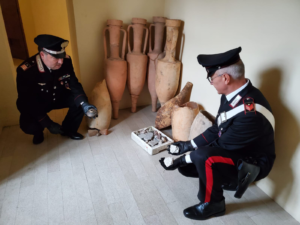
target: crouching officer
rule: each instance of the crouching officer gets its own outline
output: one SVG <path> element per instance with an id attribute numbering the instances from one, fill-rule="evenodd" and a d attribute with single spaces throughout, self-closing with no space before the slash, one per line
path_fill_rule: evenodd
<path id="1" fill-rule="evenodd" d="M 43 129 L 47 128 L 51 133 L 64 135 L 76 140 L 84 139 L 82 135 L 77 132 L 84 114 L 87 114 L 88 110 L 92 109 L 97 110 L 95 106 L 89 104 L 82 86 L 78 81 L 75 75 L 74 70 L 70 56 L 66 55 L 65 49 L 69 42 L 61 38 L 50 35 L 39 35 L 33 40 L 38 46 L 39 53 L 24 61 L 17 69 L 17 89 L 18 93 L 17 106 L 20 113 L 20 127 L 25 133 L 33 135 L 33 143 L 38 144 L 44 141 Z M 61 109 L 64 108 L 70 108 L 61 126 L 50 119 L 47 113 L 54 109 Z"/>
<path id="2" fill-rule="evenodd" d="M 235 197 L 240 198 L 250 182 L 264 178 L 268 175 L 273 165 L 275 158 L 274 131 L 275 122 L 270 105 L 261 92 L 251 84 L 250 80 L 244 77 L 244 65 L 239 56 L 241 49 L 240 47 L 223 53 L 212 55 L 199 55 L 198 60 L 199 64 L 206 68 L 208 81 L 217 90 L 218 94 L 222 94 L 221 101 L 217 116 L 214 125 L 198 136 L 190 141 L 183 141 L 172 143 L 178 147 L 177 149 L 171 148 L 169 150 L 172 155 L 180 155 L 185 153 L 191 151 L 190 155 L 184 155 L 174 160 L 173 165 L 167 166 L 163 157 L 160 161 L 161 165 L 167 170 L 171 170 L 178 169 L 180 173 L 185 176 L 199 178 L 199 189 L 198 196 L 200 203 L 184 210 L 184 215 L 190 219 L 203 220 L 207 219 L 212 216 L 220 216 L 225 214 L 225 200 L 223 193 L 224 184 L 227 184 L 227 188 L 238 189 Z"/>

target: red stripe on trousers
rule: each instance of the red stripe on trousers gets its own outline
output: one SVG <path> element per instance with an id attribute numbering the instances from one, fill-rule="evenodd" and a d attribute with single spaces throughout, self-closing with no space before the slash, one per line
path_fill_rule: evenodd
<path id="1" fill-rule="evenodd" d="M 210 202 L 212 189 L 213 187 L 213 174 L 212 169 L 211 167 L 213 163 L 224 163 L 232 165 L 234 165 L 234 164 L 231 158 L 226 158 L 219 156 L 212 156 L 207 159 L 205 163 L 206 177 L 206 189 L 205 202 Z"/>

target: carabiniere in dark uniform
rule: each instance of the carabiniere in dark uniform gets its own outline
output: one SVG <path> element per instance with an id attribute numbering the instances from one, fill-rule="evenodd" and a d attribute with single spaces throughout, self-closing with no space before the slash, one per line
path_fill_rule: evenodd
<path id="1" fill-rule="evenodd" d="M 221 216 L 225 214 L 225 199 L 223 195 L 223 189 L 228 190 L 236 190 L 235 197 L 241 198 L 250 183 L 261 179 L 267 176 L 271 170 L 275 159 L 275 149 L 274 138 L 275 120 L 272 114 L 272 110 L 268 102 L 261 92 L 251 84 L 250 80 L 244 77 L 244 65 L 240 59 L 239 55 L 241 47 L 226 52 L 212 55 L 198 55 L 198 61 L 207 71 L 207 77 L 209 81 L 222 95 L 219 110 L 214 125 L 198 136 L 190 141 L 181 141 L 171 144 L 179 147 L 179 152 L 171 152 L 169 148 L 169 153 L 173 155 L 180 155 L 185 153 L 191 151 L 190 155 L 184 155 L 174 160 L 173 164 L 167 168 L 164 162 L 164 157 L 160 161 L 161 165 L 167 170 L 172 170 L 176 169 L 185 176 L 199 178 L 199 189 L 198 196 L 200 203 L 185 209 L 183 213 L 187 218 L 199 220 L 205 220 L 212 216 Z M 230 85 L 235 85 L 232 89 L 228 89 Z M 216 72 L 224 67 L 222 72 Z M 232 65 L 231 70 L 227 69 Z M 234 72 L 237 77 L 233 77 Z"/>
<path id="2" fill-rule="evenodd" d="M 17 69 L 17 88 L 18 92 L 17 107 L 21 114 L 20 119 L 20 127 L 25 133 L 35 135 L 34 143 L 37 144 L 43 141 L 43 132 L 44 128 L 48 128 L 51 133 L 59 133 L 68 136 L 73 139 L 81 139 L 84 137 L 77 132 L 84 114 L 91 108 L 96 109 L 93 105 L 89 105 L 87 97 L 75 74 L 70 56 L 66 55 L 64 48 L 68 45 L 68 41 L 51 35 L 40 35 L 34 39 L 39 47 L 39 53 L 24 61 Z M 63 108 L 70 108 L 61 126 L 50 119 L 47 113 L 54 109 L 60 109 Z M 41 55 L 41 51 L 51 60 L 61 60 L 62 64 L 60 68 L 56 69 L 48 68 L 42 59 Z"/>

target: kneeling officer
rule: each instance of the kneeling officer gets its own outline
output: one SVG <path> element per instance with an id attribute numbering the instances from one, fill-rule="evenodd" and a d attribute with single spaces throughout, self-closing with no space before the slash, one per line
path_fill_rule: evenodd
<path id="1" fill-rule="evenodd" d="M 42 143 L 44 139 L 43 131 L 46 127 L 51 133 L 64 135 L 76 140 L 83 139 L 83 136 L 77 132 L 84 114 L 87 114 L 90 109 L 97 110 L 95 106 L 89 104 L 85 93 L 81 85 L 75 75 L 74 70 L 70 56 L 66 55 L 65 49 L 70 41 L 51 35 L 39 35 L 33 40 L 38 46 L 39 53 L 24 61 L 17 69 L 17 89 L 18 93 L 17 106 L 20 113 L 20 127 L 25 133 L 33 135 L 33 143 L 36 144 Z M 61 109 L 64 108 L 70 108 L 61 126 L 50 119 L 47 113 L 54 109 Z"/>

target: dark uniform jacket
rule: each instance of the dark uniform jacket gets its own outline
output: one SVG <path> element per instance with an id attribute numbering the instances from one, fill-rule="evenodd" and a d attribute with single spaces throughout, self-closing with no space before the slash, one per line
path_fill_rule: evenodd
<path id="1" fill-rule="evenodd" d="M 51 121 L 47 114 L 51 110 L 53 105 L 59 100 L 64 97 L 65 94 L 70 93 L 72 94 L 75 104 L 79 107 L 82 101 L 87 101 L 87 98 L 81 84 L 78 81 L 75 75 L 71 57 L 66 56 L 60 69 L 50 71 L 43 62 L 39 54 L 36 54 L 22 63 L 17 69 L 17 89 L 18 93 L 17 106 L 21 114 L 26 114 L 31 116 L 41 123 L 42 126 L 46 127 Z"/>
<path id="2" fill-rule="evenodd" d="M 260 178 L 267 176 L 274 162 L 275 157 L 274 131 L 270 123 L 263 114 L 257 111 L 253 112 L 246 112 L 246 110 L 237 114 L 218 126 L 218 118 L 222 112 L 226 112 L 245 103 L 242 102 L 247 98 L 253 98 L 254 102 L 263 106 L 269 110 L 272 114 L 271 108 L 268 102 L 260 91 L 252 85 L 250 81 L 249 81 L 248 85 L 236 95 L 228 102 L 225 95 L 222 95 L 221 102 L 215 124 L 193 140 L 198 147 L 208 145 L 210 146 L 219 147 L 225 150 L 232 151 L 238 151 L 238 153 L 247 156 L 251 156 L 257 158 L 261 167 L 262 173 L 260 174 Z M 239 94 L 242 97 L 233 108 L 231 104 Z"/>

